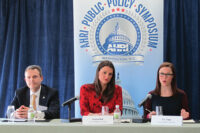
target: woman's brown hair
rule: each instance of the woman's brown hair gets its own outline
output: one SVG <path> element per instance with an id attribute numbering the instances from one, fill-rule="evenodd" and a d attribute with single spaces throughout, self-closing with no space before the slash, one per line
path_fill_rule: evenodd
<path id="1" fill-rule="evenodd" d="M 102 95 L 101 101 L 102 100 L 104 102 L 106 102 L 110 100 L 113 96 L 115 88 L 115 69 L 113 63 L 111 61 L 105 60 L 107 61 L 102 61 L 98 66 L 96 72 L 96 74 L 94 82 L 95 90 L 98 97 L 101 94 L 102 88 L 101 84 L 99 80 L 99 72 L 103 67 L 107 66 L 111 68 L 112 68 L 113 72 L 113 74 L 111 80 L 107 85 L 107 86 Z"/>

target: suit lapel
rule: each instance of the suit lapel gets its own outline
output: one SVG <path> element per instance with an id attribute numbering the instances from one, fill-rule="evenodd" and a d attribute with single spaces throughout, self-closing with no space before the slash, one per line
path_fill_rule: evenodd
<path id="1" fill-rule="evenodd" d="M 46 90 L 44 86 L 41 86 L 41 89 L 39 101 L 39 105 L 46 106 L 47 102 L 47 94 Z"/>
<path id="2" fill-rule="evenodd" d="M 25 97 L 24 102 L 26 107 L 29 107 L 30 103 L 30 89 L 28 87 L 27 89 L 24 99 Z"/>

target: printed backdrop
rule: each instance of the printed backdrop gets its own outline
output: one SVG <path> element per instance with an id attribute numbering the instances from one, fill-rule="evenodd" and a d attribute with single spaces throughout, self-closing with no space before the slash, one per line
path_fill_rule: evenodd
<path id="1" fill-rule="evenodd" d="M 154 89 L 156 82 L 156 74 L 158 66 L 162 63 L 163 59 L 163 0 L 74 0 L 74 36 L 75 70 L 75 96 L 79 95 L 81 85 L 88 83 L 93 83 L 97 66 L 103 60 L 108 60 L 112 61 L 116 69 L 116 83 L 120 85 L 123 89 L 123 117 L 139 117 L 143 115 L 142 109 L 137 106 L 150 90 Z M 80 118 L 80 113 L 79 102 L 75 102 L 75 116 Z"/>

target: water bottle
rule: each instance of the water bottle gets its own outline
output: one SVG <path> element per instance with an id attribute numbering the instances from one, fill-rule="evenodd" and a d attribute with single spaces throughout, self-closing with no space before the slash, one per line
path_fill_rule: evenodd
<path id="1" fill-rule="evenodd" d="M 114 123 L 120 123 L 121 121 L 121 112 L 119 108 L 119 105 L 115 105 L 114 115 L 113 119 L 114 117 Z"/>
<path id="2" fill-rule="evenodd" d="M 28 111 L 28 121 L 31 122 L 35 122 L 35 111 L 32 105 L 30 105 L 30 107 Z"/>

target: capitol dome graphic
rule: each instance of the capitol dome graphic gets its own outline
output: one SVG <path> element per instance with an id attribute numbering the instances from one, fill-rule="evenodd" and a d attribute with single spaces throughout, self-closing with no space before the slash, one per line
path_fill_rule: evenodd
<path id="1" fill-rule="evenodd" d="M 122 118 L 141 118 L 141 117 L 138 112 L 138 111 L 135 107 L 134 103 L 130 95 L 127 90 L 126 91 L 123 87 L 122 89 L 123 105 L 123 113 Z M 120 85 L 121 81 L 119 77 L 119 72 L 117 75 L 116 84 L 119 85 Z"/>
<path id="2" fill-rule="evenodd" d="M 109 35 L 106 39 L 104 45 L 103 43 L 103 47 L 109 54 L 114 55 L 122 55 L 130 51 L 133 47 L 131 43 L 130 44 L 130 39 L 124 34 L 120 30 L 120 28 L 118 22 L 115 26 L 114 30 L 115 31 L 110 34 Z"/>

